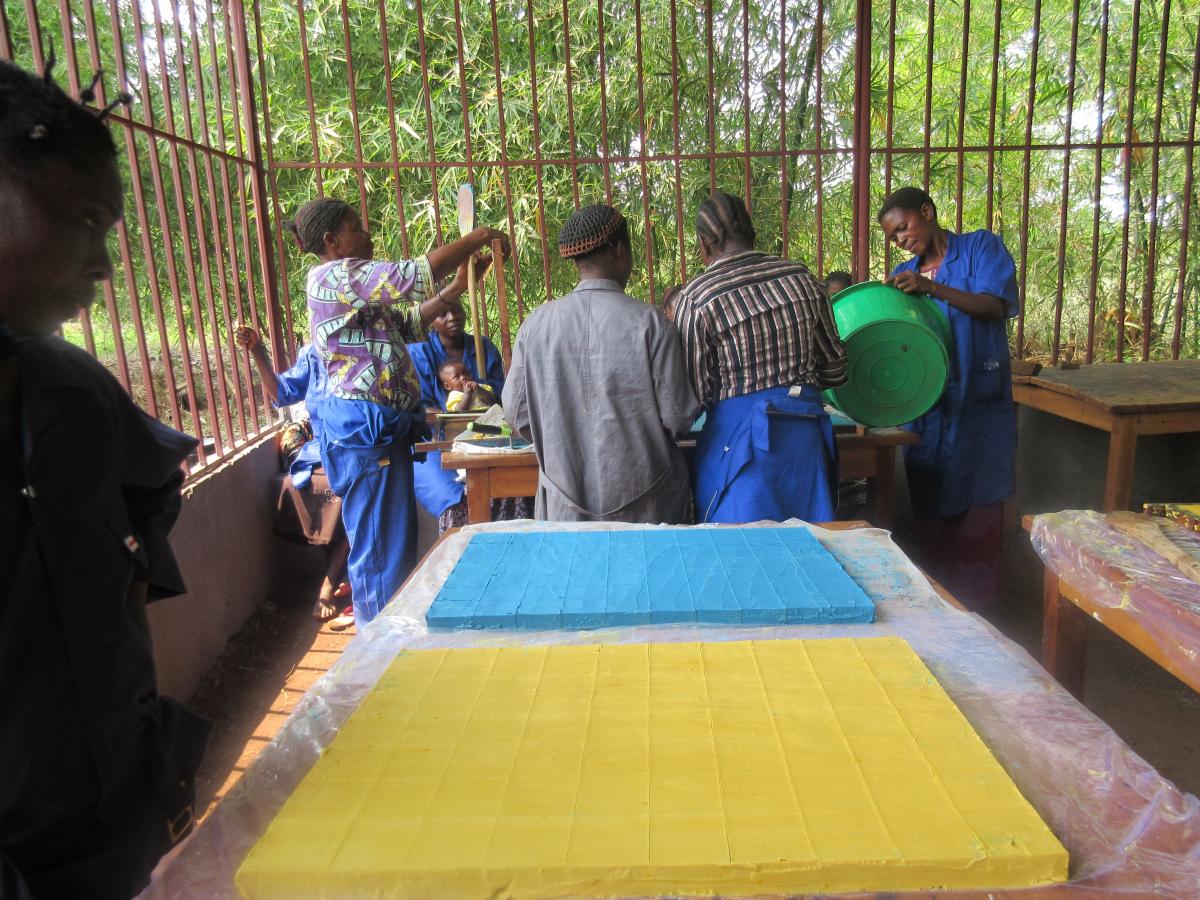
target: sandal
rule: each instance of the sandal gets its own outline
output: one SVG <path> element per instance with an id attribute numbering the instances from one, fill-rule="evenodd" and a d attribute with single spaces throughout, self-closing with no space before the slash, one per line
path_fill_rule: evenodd
<path id="1" fill-rule="evenodd" d="M 328 622 L 328 626 L 331 631 L 338 632 L 344 631 L 354 626 L 354 614 L 352 606 L 346 606 L 337 617 Z"/>

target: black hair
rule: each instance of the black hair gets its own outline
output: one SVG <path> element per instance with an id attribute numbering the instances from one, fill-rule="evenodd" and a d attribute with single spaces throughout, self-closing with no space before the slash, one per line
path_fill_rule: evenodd
<path id="1" fill-rule="evenodd" d="M 824 281 L 827 283 L 833 280 L 840 280 L 849 284 L 853 284 L 853 279 L 849 272 L 839 270 L 835 270 L 827 274 Z"/>
<path id="2" fill-rule="evenodd" d="M 697 213 L 696 226 L 697 235 L 703 238 L 716 247 L 723 247 L 730 239 L 753 247 L 756 237 L 756 232 L 742 198 L 723 192 L 715 192 L 703 203 Z"/>
<path id="3" fill-rule="evenodd" d="M 452 360 L 446 359 L 438 368 L 437 373 L 440 381 L 444 371 L 451 367 L 460 366 L 466 367 L 468 372 L 470 371 L 463 360 Z"/>
<path id="4" fill-rule="evenodd" d="M 132 97 L 122 93 L 104 109 L 95 109 L 84 104 L 95 99 L 95 88 L 103 73 L 97 73 L 78 100 L 68 95 L 53 81 L 52 72 L 55 60 L 52 53 L 41 78 L 9 62 L 0 61 L 0 165 L 26 164 L 52 157 L 68 160 L 83 169 L 92 168 L 98 161 L 116 159 L 116 147 L 106 123 L 107 116 L 118 106 L 130 104 Z"/>
<path id="5" fill-rule="evenodd" d="M 904 187 L 895 191 L 886 198 L 877 215 L 877 221 L 881 222 L 888 213 L 896 209 L 919 213 L 926 204 L 930 205 L 936 214 L 936 205 L 928 193 L 920 188 L 912 187 Z"/>
<path id="6" fill-rule="evenodd" d="M 306 203 L 296 214 L 293 220 L 285 223 L 285 227 L 292 236 L 295 243 L 302 251 L 319 255 L 324 247 L 324 235 L 329 232 L 336 232 L 351 209 L 350 205 L 343 201 L 331 198 L 320 198 Z"/>
<path id="7" fill-rule="evenodd" d="M 563 259 L 585 260 L 610 247 L 620 244 L 631 245 L 627 222 L 622 214 L 613 207 L 601 203 L 583 207 L 573 214 L 561 228 L 558 237 L 559 252 Z"/>
<path id="8" fill-rule="evenodd" d="M 662 302 L 662 309 L 664 313 L 670 311 L 677 301 L 679 295 L 682 290 L 684 285 L 680 284 L 673 284 L 667 288 L 663 295 Z"/>

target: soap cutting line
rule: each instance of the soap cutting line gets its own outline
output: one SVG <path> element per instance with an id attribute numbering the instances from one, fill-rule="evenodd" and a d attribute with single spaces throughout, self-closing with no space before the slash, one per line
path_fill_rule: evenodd
<path id="1" fill-rule="evenodd" d="M 504 808 L 504 803 L 513 787 L 514 772 L 527 736 L 532 714 L 545 673 L 546 665 L 549 654 L 548 648 L 539 654 L 541 663 L 538 673 L 538 679 L 529 698 L 529 702 L 520 737 L 509 770 L 506 789 L 500 798 L 500 804 L 493 821 L 487 844 L 482 858 L 486 860 L 495 837 Z M 564 856 L 563 865 L 567 862 Z"/>
<path id="2" fill-rule="evenodd" d="M 575 836 L 576 826 L 579 816 L 579 805 L 583 779 L 583 758 L 586 756 L 591 727 L 591 712 L 595 696 L 601 651 L 604 645 L 596 645 L 596 651 L 593 655 L 594 661 L 594 667 L 592 672 L 591 689 L 589 694 L 586 712 L 584 736 L 582 741 L 579 771 L 579 779 L 576 785 L 575 800 L 571 818 L 571 829 L 567 844 L 567 858 L 569 859 Z"/>
<path id="3" fill-rule="evenodd" d="M 983 837 L 965 816 L 946 787 L 940 775 L 909 726 L 908 722 L 895 703 L 885 682 L 878 675 L 855 640 L 854 650 L 866 667 L 872 674 L 886 697 L 888 703 L 899 719 L 912 744 L 944 794 L 955 813 L 978 842 L 980 847 L 986 848 L 987 844 Z M 965 724 L 970 734 L 976 737 L 985 752 L 992 758 L 996 765 L 1000 765 L 975 730 L 962 714 L 957 704 L 946 695 L 953 710 Z M 935 678 L 929 673 L 930 678 L 936 690 L 945 693 Z M 1022 846 L 1026 856 L 1031 856 L 1028 847 Z M 1002 771 L 1008 772 L 1001 767 Z"/>
<path id="4" fill-rule="evenodd" d="M 722 828 L 726 843 L 726 863 L 732 863 L 732 843 L 729 836 L 728 820 L 724 812 L 724 791 L 716 742 L 716 731 L 713 719 L 713 705 L 709 685 L 704 653 L 706 645 L 700 642 L 698 649 L 702 682 L 704 686 L 706 701 L 706 716 L 709 726 L 709 734 L 712 747 L 713 763 L 716 773 L 718 794 L 721 798 L 722 814 L 721 818 Z"/>
<path id="5" fill-rule="evenodd" d="M 846 735 L 843 723 L 814 662 L 812 658 L 807 643 L 800 645 L 814 679 L 819 686 L 829 712 L 838 725 L 838 731 L 849 757 L 853 760 L 860 783 L 870 803 L 874 807 L 877 819 L 898 857 L 903 858 L 904 854 L 897 842 L 893 833 L 885 821 L 870 785 L 865 776 L 861 765 Z M 857 645 L 857 639 L 851 638 L 855 647 L 861 658 L 861 653 Z"/>
<path id="6" fill-rule="evenodd" d="M 770 692 L 762 673 L 762 669 L 757 650 L 757 644 L 751 641 L 749 647 L 764 699 L 768 701 L 767 717 L 771 724 L 775 739 L 791 790 L 794 805 L 808 846 L 809 854 L 814 857 L 818 855 L 815 848 L 797 789 L 790 762 L 783 744 L 782 737 L 777 721 L 770 708 Z"/>

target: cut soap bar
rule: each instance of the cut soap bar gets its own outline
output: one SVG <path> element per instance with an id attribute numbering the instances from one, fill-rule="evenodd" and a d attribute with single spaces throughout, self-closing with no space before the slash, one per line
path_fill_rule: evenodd
<path id="1" fill-rule="evenodd" d="M 246 898 L 588 896 L 718 893 L 731 894 L 1015 887 L 1066 880 L 1067 854 L 908 645 L 898 638 L 854 639 L 429 650 L 401 653 L 294 793 L 238 871 L 237 883 Z"/>
<path id="2" fill-rule="evenodd" d="M 874 621 L 874 604 L 830 554 L 805 528 L 654 529 L 601 532 L 494 532 L 474 535 L 426 614 L 429 627 L 456 628 L 585 629 L 605 626 L 697 622 L 729 624 L 862 623 Z"/>

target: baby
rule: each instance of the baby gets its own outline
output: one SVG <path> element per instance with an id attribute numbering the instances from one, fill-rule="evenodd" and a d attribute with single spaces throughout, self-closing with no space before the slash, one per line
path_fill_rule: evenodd
<path id="1" fill-rule="evenodd" d="M 466 365 L 462 362 L 446 362 L 440 368 L 438 373 L 441 384 L 448 392 L 446 407 L 447 412 L 464 412 L 485 410 L 498 403 L 495 393 L 488 385 L 477 383 L 472 377 Z"/>

